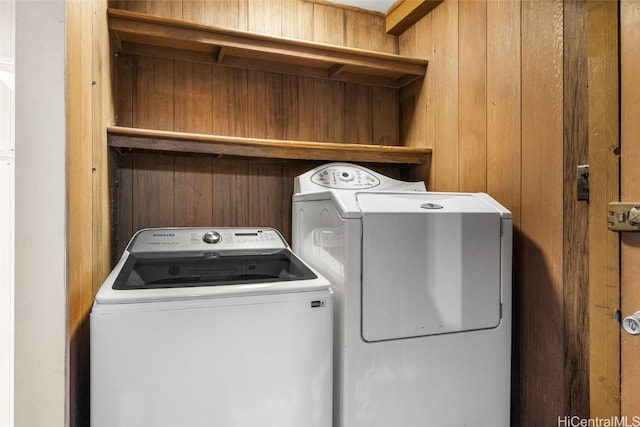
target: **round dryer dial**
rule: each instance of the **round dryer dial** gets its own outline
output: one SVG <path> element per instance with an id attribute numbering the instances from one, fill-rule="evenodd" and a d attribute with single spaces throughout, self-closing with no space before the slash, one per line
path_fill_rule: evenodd
<path id="1" fill-rule="evenodd" d="M 324 187 L 336 189 L 364 189 L 376 187 L 380 184 L 380 180 L 366 170 L 350 165 L 338 165 L 334 166 L 329 166 L 321 169 L 312 175 L 311 180 L 314 183 Z"/>

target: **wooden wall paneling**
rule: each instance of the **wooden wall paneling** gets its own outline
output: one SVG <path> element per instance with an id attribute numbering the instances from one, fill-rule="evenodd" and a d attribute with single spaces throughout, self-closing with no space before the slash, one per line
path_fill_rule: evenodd
<path id="1" fill-rule="evenodd" d="M 72 425 L 78 425 L 88 418 L 89 404 L 86 393 L 89 387 L 89 325 L 88 318 L 93 298 L 93 282 L 92 257 L 93 253 L 92 226 L 93 209 L 92 166 L 92 101 L 91 95 L 92 61 L 83 61 L 83 58 L 92 58 L 92 27 L 93 3 L 78 2 L 69 5 L 66 10 L 67 34 L 66 95 L 69 111 L 76 113 L 67 115 L 67 156 L 68 249 L 68 284 L 69 372 L 69 396 L 72 403 L 68 410 L 69 420 Z"/>
<path id="2" fill-rule="evenodd" d="M 315 132 L 316 114 L 316 102 L 314 86 L 315 86 L 315 80 L 307 77 L 300 77 L 298 80 L 298 102 L 299 134 L 298 138 L 302 141 L 314 141 L 318 140 Z"/>
<path id="3" fill-rule="evenodd" d="M 247 74 L 248 80 L 248 100 L 246 112 L 248 116 L 248 132 L 247 136 L 252 137 L 280 139 L 296 139 L 298 134 L 297 128 L 298 124 L 297 118 L 298 114 L 296 107 L 298 103 L 297 77 L 259 71 L 250 70 Z"/>
<path id="4" fill-rule="evenodd" d="M 205 12 L 205 0 L 182 0 L 182 18 L 186 21 L 194 22 L 206 25 Z"/>
<path id="5" fill-rule="evenodd" d="M 107 4 L 107 0 L 93 1 L 92 20 L 92 40 L 93 44 L 92 67 L 93 71 L 92 88 L 92 167 L 93 187 L 92 191 L 93 211 L 92 221 L 93 265 L 93 294 L 94 296 L 111 269 L 111 231 L 112 215 L 110 192 L 110 160 L 105 127 L 115 124 L 115 110 L 112 85 L 112 73 L 114 60 L 109 41 L 108 23 L 103 11 Z"/>
<path id="6" fill-rule="evenodd" d="M 609 202 L 619 199 L 619 157 L 614 151 L 619 145 L 619 140 L 618 7 L 617 3 L 606 0 L 588 1 L 587 47 L 588 51 L 589 147 L 588 157 L 590 166 L 589 223 L 589 350 L 590 376 L 589 389 L 591 418 L 609 418 L 620 414 L 620 325 L 611 317 L 620 304 L 619 234 L 608 231 L 604 214 Z"/>
<path id="7" fill-rule="evenodd" d="M 353 143 L 370 144 L 373 142 L 372 133 L 372 129 L 375 125 L 372 119 L 372 88 L 368 86 L 353 84 L 345 84 L 345 94 L 344 121 L 346 124 L 344 131 L 344 138 L 346 143 Z"/>
<path id="8" fill-rule="evenodd" d="M 521 56 L 521 1 L 501 2 L 487 1 L 487 164 L 487 191 L 512 212 L 514 227 L 519 228 L 521 221 L 521 165 L 522 161 L 520 140 L 521 136 Z"/>
<path id="9" fill-rule="evenodd" d="M 564 113 L 564 199 L 563 292 L 565 332 L 565 372 L 566 414 L 574 414 L 585 419 L 589 417 L 589 367 L 588 266 L 588 245 L 589 211 L 587 202 L 577 200 L 576 178 L 576 166 L 588 163 L 588 100 L 587 95 L 588 73 L 587 66 L 586 1 L 568 1 L 563 4 L 563 39 Z"/>
<path id="10" fill-rule="evenodd" d="M 115 206 L 113 217 L 114 239 L 112 257 L 114 265 L 122 254 L 129 240 L 136 230 L 134 227 L 134 203 L 133 199 L 134 189 L 134 172 L 133 168 L 134 164 L 133 160 L 135 155 L 131 154 L 125 155 L 121 155 L 113 152 L 114 165 L 115 171 L 114 175 L 115 181 L 113 185 L 114 202 Z"/>
<path id="11" fill-rule="evenodd" d="M 433 91 L 430 97 L 433 101 L 434 114 L 433 121 L 427 122 L 434 128 L 433 139 L 433 159 L 431 184 L 431 189 L 435 191 L 457 191 L 459 187 L 458 158 L 458 100 L 459 96 L 458 83 L 458 1 L 448 1 L 443 3 L 431 13 L 432 17 L 432 40 L 434 48 L 430 59 L 429 76 Z"/>
<path id="12" fill-rule="evenodd" d="M 133 190 L 132 194 L 133 212 L 133 226 L 134 232 L 144 228 L 172 226 L 175 222 L 174 209 L 174 156 L 145 153 L 135 153 L 133 161 Z"/>
<path id="13" fill-rule="evenodd" d="M 174 162 L 174 220 L 173 226 L 211 226 L 213 222 L 213 183 L 211 178 L 213 167 L 213 163 L 211 157 L 181 156 L 176 156 Z M 228 191 L 234 191 L 230 187 Z"/>
<path id="14" fill-rule="evenodd" d="M 423 147 L 433 149 L 433 140 L 435 109 L 428 103 L 430 93 L 433 89 L 433 74 L 429 66 L 427 76 L 401 89 L 399 102 L 400 108 L 400 140 L 403 145 L 413 147 Z M 427 59 L 431 59 L 433 49 L 432 40 L 432 15 L 426 15 L 399 37 L 399 54 Z M 430 174 L 421 179 L 429 182 Z"/>
<path id="15" fill-rule="evenodd" d="M 312 82 L 313 90 L 313 104 L 314 110 L 313 117 L 314 121 L 312 138 L 317 141 L 322 142 L 344 142 L 344 108 L 345 104 L 344 97 L 345 92 L 344 87 L 346 83 L 323 80 L 315 80 Z"/>
<path id="16" fill-rule="evenodd" d="M 248 223 L 253 226 L 266 227 L 273 227 L 277 229 L 290 241 L 290 224 L 291 220 L 290 203 L 291 194 L 285 194 L 284 188 L 289 180 L 283 174 L 284 169 L 281 162 L 254 160 L 249 162 L 248 185 Z"/>
<path id="17" fill-rule="evenodd" d="M 67 98 L 68 110 L 72 113 L 67 115 L 67 146 L 68 272 L 69 370 L 68 374 L 69 394 L 69 426 L 89 425 L 89 315 L 95 294 L 111 267 L 109 226 L 110 220 L 106 135 L 105 129 L 107 124 L 112 124 L 114 115 L 111 85 L 111 56 L 109 46 L 109 38 L 104 11 L 107 5 L 107 1 L 97 0 L 92 2 L 73 2 L 68 5 L 66 18 L 67 26 Z"/>
<path id="18" fill-rule="evenodd" d="M 275 134 L 278 130 L 275 122 L 277 118 L 276 101 L 275 103 L 274 96 L 277 91 L 275 79 L 272 73 L 249 70 L 247 73 L 247 82 L 248 90 L 247 107 L 245 111 L 247 118 L 247 137 L 272 138 L 276 138 Z"/>
<path id="19" fill-rule="evenodd" d="M 213 66 L 212 71 L 212 134 L 222 135 L 247 136 L 247 125 L 248 121 L 247 112 L 247 105 L 249 96 L 248 91 L 247 74 L 247 70 L 237 70 L 229 68 L 217 66 Z"/>
<path id="20" fill-rule="evenodd" d="M 345 45 L 356 48 L 372 50 L 372 34 L 376 32 L 372 28 L 372 15 L 360 13 L 352 10 L 344 10 L 344 35 Z"/>
<path id="21" fill-rule="evenodd" d="M 138 56 L 135 63 L 133 113 L 133 126 L 137 127 L 164 130 L 173 130 L 173 119 L 174 115 L 173 106 L 173 83 L 174 73 L 173 69 L 174 63 L 170 60 Z"/>
<path id="22" fill-rule="evenodd" d="M 371 27 L 372 29 L 370 49 L 375 51 L 395 54 L 399 54 L 399 46 L 398 37 L 394 35 L 386 33 L 386 31 L 382 30 L 386 25 L 384 16 L 371 15 Z"/>
<path id="23" fill-rule="evenodd" d="M 473 1 L 463 0 L 458 3 L 459 27 L 459 62 L 458 66 L 459 78 L 459 181 L 459 190 L 471 192 L 485 192 L 487 185 L 487 101 L 487 2 L 482 0 Z"/>
<path id="24" fill-rule="evenodd" d="M 249 190 L 248 180 L 250 160 L 230 159 L 213 159 L 213 168 L 211 177 L 212 181 L 212 226 L 247 226 L 252 225 L 249 221 L 249 199 L 250 195 Z"/>
<path id="25" fill-rule="evenodd" d="M 182 19 L 182 0 L 147 0 L 147 13 L 153 15 L 173 18 L 178 19 Z"/>
<path id="26" fill-rule="evenodd" d="M 178 61 L 174 62 L 174 77 L 173 86 L 174 96 L 173 103 L 174 119 L 173 130 L 177 131 L 210 134 L 212 130 L 213 108 L 213 99 L 211 73 L 212 65 Z"/>
<path id="27" fill-rule="evenodd" d="M 240 0 L 205 0 L 204 9 L 204 19 L 206 25 L 216 26 L 235 29 L 243 30 L 247 28 L 246 9 L 246 1 Z"/>
<path id="28" fill-rule="evenodd" d="M 620 201 L 640 201 L 640 191 L 637 184 L 640 180 L 640 170 L 638 166 L 640 159 L 640 124 L 638 120 L 640 109 L 638 102 L 640 95 L 640 87 L 637 80 L 640 67 L 640 56 L 637 51 L 640 44 L 640 2 L 625 0 L 620 2 L 620 105 L 620 140 L 621 144 L 620 171 L 621 176 L 620 193 Z M 640 293 L 638 282 L 640 275 L 640 235 L 636 233 L 622 233 L 620 237 L 621 243 L 621 308 L 623 316 L 631 315 L 640 309 Z M 640 340 L 636 337 L 623 332 L 621 336 L 621 415 L 631 418 L 640 414 L 640 400 L 637 395 L 638 384 L 640 380 L 640 364 L 637 359 L 640 352 Z"/>
<path id="29" fill-rule="evenodd" d="M 313 40 L 317 42 L 330 44 L 341 45 L 345 45 L 344 28 L 344 9 L 314 3 L 313 16 Z"/>
<path id="30" fill-rule="evenodd" d="M 247 27 L 248 31 L 265 34 L 280 36 L 281 34 L 281 20 L 278 18 L 281 16 L 282 0 L 247 0 Z"/>
<path id="31" fill-rule="evenodd" d="M 147 4 L 147 0 L 108 0 L 109 7 L 114 8 L 132 11 L 142 13 L 148 13 Z"/>
<path id="32" fill-rule="evenodd" d="M 284 140 L 298 140 L 300 121 L 298 106 L 299 102 L 298 96 L 299 92 L 298 88 L 299 80 L 298 76 L 282 75 L 276 76 L 280 87 L 277 98 L 278 123 L 282 129 L 278 132 Z"/>
<path id="33" fill-rule="evenodd" d="M 174 130 L 209 134 L 212 130 L 213 106 L 212 97 L 211 65 L 177 61 L 174 65 Z M 212 163 L 210 157 L 184 156 L 176 156 L 174 167 L 174 226 L 209 226 L 212 222 L 212 183 L 211 179 Z"/>
<path id="34" fill-rule="evenodd" d="M 487 131 L 487 192 L 511 211 L 514 225 L 512 302 L 513 306 L 512 378 L 511 426 L 527 425 L 521 422 L 521 409 L 523 398 L 520 385 L 524 374 L 521 370 L 520 358 L 528 355 L 521 355 L 522 341 L 521 334 L 522 316 L 523 294 L 520 281 L 523 275 L 521 257 L 522 232 L 521 223 L 521 172 L 522 168 L 521 127 L 521 1 L 501 2 L 487 1 L 487 8 Z"/>
<path id="35" fill-rule="evenodd" d="M 123 54 L 119 54 L 114 57 L 115 73 L 115 110 L 115 120 L 118 125 L 122 126 L 133 127 L 133 106 L 134 70 L 135 58 L 129 55 Z"/>
<path id="36" fill-rule="evenodd" d="M 304 40 L 313 40 L 313 4 L 305 1 L 291 0 L 283 0 L 281 12 L 281 34 L 283 37 L 296 38 Z"/>
<path id="37" fill-rule="evenodd" d="M 562 1 L 522 1 L 522 4 L 522 169 L 522 200 L 521 223 L 522 237 L 520 258 L 522 275 L 518 278 L 520 289 L 518 305 L 520 344 L 520 422 L 527 427 L 556 424 L 559 416 L 567 414 L 565 386 L 563 272 L 563 150 L 563 132 Z"/>
<path id="38" fill-rule="evenodd" d="M 374 51 L 394 54 L 398 54 L 398 37 L 385 33 L 385 20 L 384 16 L 371 13 L 364 13 L 360 11 L 344 9 L 344 41 L 346 46 Z"/>
<path id="39" fill-rule="evenodd" d="M 393 89 L 378 87 L 371 87 L 371 111 L 372 137 L 371 144 L 386 145 L 401 145 L 399 138 L 399 92 Z"/>

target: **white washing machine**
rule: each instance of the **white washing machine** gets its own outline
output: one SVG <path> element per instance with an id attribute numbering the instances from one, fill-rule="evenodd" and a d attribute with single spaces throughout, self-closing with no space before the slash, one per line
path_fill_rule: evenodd
<path id="1" fill-rule="evenodd" d="M 334 291 L 334 427 L 497 427 L 510 425 L 510 375 L 512 221 L 510 212 L 486 194 L 448 193 L 427 192 L 424 184 L 397 181 L 360 166 L 342 163 L 333 163 L 312 170 L 296 178 L 293 200 L 293 251 L 328 278 Z"/>
<path id="2" fill-rule="evenodd" d="M 181 229 L 146 229 L 135 235 L 115 268 L 99 290 L 91 314 L 91 427 L 299 427 L 303 426 L 330 427 L 332 410 L 332 294 L 327 281 L 294 255 L 277 230 L 263 228 L 185 228 Z"/>

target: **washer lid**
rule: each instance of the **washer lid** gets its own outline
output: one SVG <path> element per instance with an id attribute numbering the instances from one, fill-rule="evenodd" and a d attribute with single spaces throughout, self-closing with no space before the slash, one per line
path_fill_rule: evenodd
<path id="1" fill-rule="evenodd" d="M 441 196 L 395 194 L 383 196 L 361 193 L 357 197 L 362 214 L 362 336 L 367 341 L 379 341 L 491 328 L 498 327 L 501 317 L 501 212 L 473 195 Z"/>
<path id="2" fill-rule="evenodd" d="M 119 303 L 145 301 L 174 300 L 311 291 L 329 286 L 326 280 L 320 277 L 290 251 L 286 243 L 276 231 L 271 229 L 147 229 L 136 234 L 119 262 L 96 295 L 96 303 Z"/>

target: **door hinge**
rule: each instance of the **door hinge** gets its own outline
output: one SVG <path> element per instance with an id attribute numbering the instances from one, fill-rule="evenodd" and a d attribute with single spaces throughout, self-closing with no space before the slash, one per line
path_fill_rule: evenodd
<path id="1" fill-rule="evenodd" d="M 611 202 L 608 204 L 607 221 L 609 230 L 621 232 L 626 231 L 640 231 L 640 202 Z"/>

